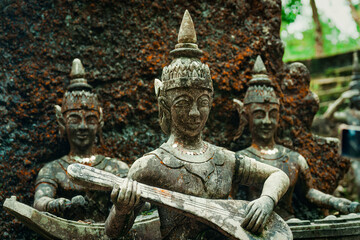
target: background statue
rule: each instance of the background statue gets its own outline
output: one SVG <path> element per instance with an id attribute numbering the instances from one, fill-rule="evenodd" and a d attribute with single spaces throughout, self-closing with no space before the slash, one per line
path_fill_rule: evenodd
<path id="1" fill-rule="evenodd" d="M 249 87 L 247 91 L 241 108 L 240 117 L 241 119 L 240 128 L 244 128 L 244 125 L 249 124 L 252 140 L 251 146 L 243 150 L 237 152 L 237 154 L 241 154 L 255 159 L 260 162 L 276 167 L 284 171 L 289 177 L 290 181 L 290 185 L 289 189 L 277 206 L 275 211 L 286 220 L 294 217 L 293 202 L 293 194 L 295 193 L 298 198 L 307 200 L 319 207 L 335 209 L 343 213 L 355 212 L 359 211 L 359 203 L 355 203 L 343 198 L 338 198 L 322 192 L 313 187 L 313 181 L 308 164 L 304 157 L 297 152 L 278 144 L 276 136 L 278 126 L 280 106 L 280 102 L 267 75 L 266 69 L 260 56 L 258 56 L 253 70 L 254 74 L 252 79 L 249 83 Z M 261 192 L 261 187 L 256 186 L 245 189 L 248 200 L 256 199 Z M 233 195 L 238 198 L 242 195 L 238 192 L 239 188 L 235 188 Z M 241 130 L 237 133 L 241 134 Z"/>
<path id="2" fill-rule="evenodd" d="M 196 43 L 196 35 L 192 20 L 189 14 L 186 10 L 179 31 L 178 42 L 171 54 L 175 59 L 163 69 L 162 80 L 155 79 L 155 92 L 158 99 L 160 127 L 169 137 L 168 141 L 155 150 L 146 154 L 134 163 L 129 172 L 129 178 L 133 180 L 126 181 L 121 187 L 114 187 L 111 197 L 114 205 L 106 222 L 106 229 L 108 236 L 114 237 L 125 232 L 130 227 L 139 206 L 139 194 L 136 181 L 157 187 L 198 197 L 214 199 L 227 199 L 234 181 L 239 184 L 251 185 L 255 184 L 264 185 L 261 195 L 247 206 L 245 219 L 241 226 L 253 232 L 261 232 L 273 208 L 287 188 L 288 184 L 288 177 L 280 170 L 257 162 L 250 158 L 239 155 L 235 159 L 235 153 L 202 140 L 202 131 L 208 118 L 213 98 L 213 87 L 209 67 L 198 59 L 202 54 Z M 226 237 L 196 219 L 188 217 L 172 210 L 159 206 L 158 209 L 160 218 L 162 239 L 226 239 Z"/>
<path id="3" fill-rule="evenodd" d="M 355 125 L 360 126 L 360 90 L 359 92 L 360 86 L 360 67 L 357 52 L 354 52 L 353 63 L 353 71 L 352 80 L 349 86 L 349 90 L 343 93 L 334 103 L 329 106 L 327 110 L 322 117 L 326 121 L 334 121 L 338 123 L 344 123 L 348 125 Z M 346 100 L 350 100 L 349 106 L 342 112 L 338 111 L 341 106 Z"/>
<path id="4" fill-rule="evenodd" d="M 59 216 L 74 220 L 90 220 L 98 222 L 104 222 L 111 206 L 109 197 L 106 193 L 90 191 L 83 187 L 72 182 L 69 178 L 66 171 L 68 165 L 72 163 L 80 163 L 113 173 L 118 176 L 126 177 L 128 170 L 128 165 L 116 159 L 106 157 L 96 153 L 94 145 L 97 137 L 101 141 L 101 129 L 103 125 L 103 114 L 96 94 L 91 92 L 92 87 L 86 82 L 84 69 L 79 59 L 74 59 L 70 76 L 72 78 L 70 86 L 64 95 L 62 107 L 56 105 L 55 108 L 61 134 L 68 142 L 70 146 L 70 152 L 61 158 L 46 164 L 39 172 L 36 182 L 34 207 L 39 210 L 49 212 Z"/>

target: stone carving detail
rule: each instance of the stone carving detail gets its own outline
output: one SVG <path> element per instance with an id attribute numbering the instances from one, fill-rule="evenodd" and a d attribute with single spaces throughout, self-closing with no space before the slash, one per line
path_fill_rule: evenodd
<path id="1" fill-rule="evenodd" d="M 312 184 L 313 182 L 309 167 L 305 158 L 298 153 L 277 143 L 276 138 L 280 109 L 279 102 L 271 82 L 267 75 L 263 73 L 263 70 L 259 71 L 259 65 L 263 65 L 261 58 L 258 56 L 255 64 L 253 78 L 249 83 L 249 87 L 245 96 L 244 103 L 239 106 L 241 119 L 244 122 L 240 124 L 242 129 L 244 124 L 249 124 L 252 140 L 251 146 L 236 153 L 255 159 L 260 162 L 276 167 L 282 170 L 289 176 L 290 182 L 290 186 L 288 191 L 280 201 L 275 211 L 286 220 L 295 216 L 292 206 L 293 196 L 294 191 L 299 196 L 304 197 L 314 204 L 320 207 L 335 209 L 343 213 L 358 212 L 360 209 L 359 203 L 352 202 L 343 198 L 337 198 L 313 188 Z M 261 192 L 261 187 L 256 186 L 246 189 L 248 201 L 258 197 Z M 238 192 L 238 188 L 234 188 L 233 196 L 239 196 Z M 240 129 L 237 134 L 242 134 Z"/>
<path id="2" fill-rule="evenodd" d="M 145 184 L 179 193 L 207 199 L 227 199 L 233 183 L 249 185 L 257 184 L 265 186 L 260 197 L 248 205 L 245 214 L 245 218 L 242 224 L 244 228 L 253 232 L 261 232 L 272 209 L 286 190 L 288 186 L 288 177 L 280 170 L 258 162 L 241 154 L 236 158 L 235 153 L 203 141 L 201 134 L 208 117 L 213 97 L 213 88 L 209 68 L 198 59 L 202 53 L 196 43 L 196 35 L 190 14 L 186 10 L 179 32 L 178 43 L 170 54 L 175 58 L 168 67 L 164 68 L 162 79 L 155 79 L 155 92 L 158 98 L 159 110 L 159 119 L 162 130 L 169 135 L 168 141 L 155 150 L 138 159 L 132 166 L 129 172 L 129 178 L 133 180 L 125 181 L 119 186 L 115 186 L 111 194 L 114 205 L 105 225 L 107 234 L 111 237 L 122 235 L 130 228 L 135 215 L 142 204 L 140 200 L 141 185 Z M 205 224 L 199 217 L 195 218 L 169 209 L 163 206 L 158 207 L 161 225 L 161 231 L 163 239 L 227 239 L 224 235 Z"/>
<path id="3" fill-rule="evenodd" d="M 41 169 L 37 177 L 36 184 L 34 207 L 41 211 L 47 211 L 61 217 L 76 220 L 89 220 L 99 222 L 104 222 L 111 206 L 110 200 L 106 194 L 102 192 L 90 191 L 88 189 L 74 183 L 69 178 L 66 171 L 67 166 L 73 163 L 81 163 L 116 174 L 117 176 L 126 177 L 128 170 L 128 166 L 119 160 L 96 154 L 94 145 L 97 137 L 101 140 L 101 128 L 103 124 L 102 111 L 96 94 L 91 92 L 92 87 L 87 82 L 85 78 L 85 71 L 79 59 L 75 59 L 72 65 L 70 85 L 64 95 L 62 106 L 55 106 L 56 114 L 59 125 L 61 135 L 69 142 L 70 148 L 70 153 L 61 158 L 48 163 Z"/>

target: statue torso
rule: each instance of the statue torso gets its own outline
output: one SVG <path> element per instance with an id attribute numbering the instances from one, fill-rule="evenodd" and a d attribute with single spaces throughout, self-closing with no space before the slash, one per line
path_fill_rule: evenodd
<path id="1" fill-rule="evenodd" d="M 98 222 L 104 222 L 109 212 L 111 206 L 110 197 L 110 192 L 92 191 L 72 182 L 68 176 L 66 170 L 69 165 L 73 163 L 66 155 L 64 157 L 46 164 L 39 173 L 36 182 L 36 191 L 41 191 L 43 184 L 47 184 L 53 186 L 54 192 L 50 193 L 56 198 L 66 198 L 70 200 L 77 195 L 83 195 L 88 202 L 88 204 L 85 209 L 79 209 L 79 211 L 72 211 L 68 213 L 59 214 L 65 218 L 75 220 L 92 220 Z M 121 177 L 126 177 L 128 172 L 128 168 L 126 164 L 118 160 L 109 158 L 97 154 L 93 167 L 110 172 Z"/>
<path id="2" fill-rule="evenodd" d="M 186 194 L 205 198 L 218 199 L 226 199 L 229 195 L 231 189 L 234 165 L 228 160 L 225 152 L 229 153 L 229 151 L 223 149 L 207 143 L 209 147 L 204 154 L 197 156 L 198 160 L 196 163 L 187 161 L 186 155 L 179 155 L 174 153 L 169 145 L 166 143 L 154 151 L 147 154 L 137 161 L 146 161 L 146 168 L 136 170 L 136 175 L 130 177 L 146 184 Z M 159 211 L 161 222 L 161 228 L 163 239 L 195 239 L 199 234 L 209 231 L 214 238 L 203 238 L 206 239 L 226 239 L 218 233 L 207 226 L 197 221 L 159 206 Z M 150 172 L 145 173 L 146 169 L 151 169 Z"/>
<path id="3" fill-rule="evenodd" d="M 237 152 L 237 154 L 241 154 L 251 158 L 253 158 L 260 162 L 273 166 L 280 169 L 285 172 L 288 176 L 290 180 L 290 185 L 288 190 L 284 196 L 280 200 L 275 210 L 279 215 L 286 219 L 293 217 L 294 212 L 292 206 L 292 196 L 297 182 L 301 173 L 301 169 L 299 159 L 302 156 L 296 152 L 289 149 L 280 145 L 276 145 L 274 149 L 267 152 L 262 152 L 255 149 L 251 147 L 245 149 Z M 247 200 L 253 200 L 257 198 L 261 195 L 262 186 L 253 186 L 246 189 Z"/>

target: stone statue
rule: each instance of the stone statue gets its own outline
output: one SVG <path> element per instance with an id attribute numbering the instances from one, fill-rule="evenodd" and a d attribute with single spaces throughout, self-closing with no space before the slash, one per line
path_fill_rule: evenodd
<path id="1" fill-rule="evenodd" d="M 352 202 L 343 198 L 337 198 L 313 188 L 312 183 L 313 182 L 309 167 L 305 158 L 298 153 L 290 149 L 276 143 L 276 138 L 279 116 L 280 103 L 270 80 L 267 75 L 266 67 L 259 55 L 256 60 L 253 72 L 253 77 L 249 84 L 243 103 L 239 101 L 234 101 L 241 104 L 240 121 L 240 129 L 249 124 L 250 131 L 252 138 L 252 142 L 251 146 L 243 150 L 237 152 L 236 154 L 253 158 L 260 162 L 276 167 L 284 171 L 288 176 L 290 180 L 290 187 L 284 196 L 276 207 L 275 211 L 286 220 L 294 217 L 294 212 L 292 207 L 293 193 L 296 192 L 297 196 L 303 196 L 312 203 L 320 207 L 334 209 L 344 213 L 354 212 L 359 210 L 359 203 Z M 261 192 L 261 186 L 252 186 L 247 189 L 247 196 L 248 200 L 253 200 L 260 196 Z M 233 196 L 239 196 L 238 187 L 233 189 Z"/>
<path id="2" fill-rule="evenodd" d="M 46 211 L 65 218 L 75 220 L 90 220 L 98 222 L 104 222 L 109 212 L 111 205 L 110 199 L 106 193 L 91 191 L 81 186 L 74 183 L 69 179 L 66 169 L 69 164 L 76 163 L 80 163 L 110 172 L 121 177 L 126 177 L 129 169 L 127 164 L 116 159 L 106 157 L 96 154 L 94 145 L 97 135 L 101 140 L 101 129 L 103 125 L 102 110 L 97 99 L 97 95 L 91 92 L 92 87 L 86 82 L 84 69 L 80 60 L 76 59 L 72 62 L 71 78 L 70 85 L 64 96 L 62 106 L 55 106 L 57 120 L 59 124 L 61 136 L 66 138 L 70 146 L 70 150 L 69 154 L 47 164 L 41 169 L 37 177 L 36 184 L 34 207 L 41 211 Z"/>
<path id="3" fill-rule="evenodd" d="M 139 197 L 141 192 L 137 186 L 141 183 L 180 193 L 208 199 L 228 199 L 231 188 L 233 183 L 249 185 L 257 184 L 265 186 L 260 196 L 247 206 L 245 219 L 242 226 L 253 232 L 261 232 L 270 213 L 288 187 L 289 179 L 283 172 L 278 169 L 258 162 L 239 153 L 235 159 L 235 153 L 213 145 L 202 140 L 202 132 L 208 117 L 213 97 L 213 88 L 209 68 L 198 59 L 203 53 L 198 49 L 196 35 L 192 20 L 188 11 L 185 11 L 178 35 L 178 43 L 170 54 L 175 58 L 169 66 L 164 67 L 161 80 L 155 79 L 155 92 L 158 100 L 160 125 L 163 131 L 170 136 L 168 141 L 155 150 L 146 154 L 135 162 L 129 170 L 128 180 L 119 186 L 114 186 L 111 196 L 114 205 L 105 224 L 106 234 L 111 237 L 125 234 L 132 224 L 133 220 L 142 204 Z M 162 239 L 226 239 L 226 237 L 200 221 L 164 207 L 158 206 L 161 225 Z"/>

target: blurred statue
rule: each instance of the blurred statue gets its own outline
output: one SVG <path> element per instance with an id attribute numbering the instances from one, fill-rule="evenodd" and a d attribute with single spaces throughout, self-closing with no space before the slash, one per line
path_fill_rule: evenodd
<path id="1" fill-rule="evenodd" d="M 338 128 L 339 124 L 343 123 L 349 125 L 360 125 L 360 67 L 357 52 L 354 52 L 353 59 L 353 71 L 352 80 L 349 85 L 349 90 L 343 92 L 339 98 L 335 102 L 330 105 L 325 113 L 320 117 L 315 118 L 312 130 L 316 133 L 323 136 L 327 136 L 338 137 Z M 342 107 L 346 101 L 350 101 L 348 107 L 343 111 L 339 111 L 340 107 Z"/>
<path id="2" fill-rule="evenodd" d="M 114 237 L 125 234 L 131 226 L 135 215 L 142 203 L 139 199 L 140 193 L 137 182 L 184 194 L 210 199 L 228 199 L 231 188 L 233 183 L 264 186 L 257 199 L 248 204 L 242 226 L 246 229 L 253 232 L 261 232 L 270 214 L 280 198 L 287 189 L 289 181 L 288 177 L 280 170 L 239 154 L 235 158 L 235 153 L 213 145 L 202 140 L 202 131 L 208 118 L 213 97 L 213 88 L 209 68 L 198 59 L 202 54 L 196 43 L 196 35 L 192 20 L 188 11 L 185 12 L 179 31 L 178 43 L 171 53 L 174 59 L 169 66 L 164 67 L 161 80 L 155 79 L 155 91 L 159 106 L 159 119 L 162 130 L 169 135 L 168 141 L 155 150 L 146 154 L 134 163 L 129 172 L 129 180 L 120 186 L 115 186 L 111 195 L 114 205 L 105 224 L 107 236 Z M 193 218 L 163 206 L 158 206 L 161 225 L 161 233 L 163 239 L 183 240 L 188 239 L 227 239 L 216 230 L 201 222 L 201 219 Z"/>
<path id="3" fill-rule="evenodd" d="M 115 159 L 96 154 L 94 145 L 97 135 L 101 141 L 101 129 L 103 125 L 103 118 L 102 109 L 98 101 L 97 95 L 91 92 L 92 87 L 86 82 L 84 69 L 79 59 L 75 59 L 72 65 L 70 85 L 64 95 L 62 106 L 55 106 L 57 120 L 59 124 L 61 136 L 67 139 L 70 146 L 70 150 L 69 154 L 47 164 L 40 170 L 36 182 L 34 207 L 41 211 L 46 211 L 65 218 L 75 220 L 90 220 L 98 222 L 104 222 L 109 212 L 111 206 L 111 202 L 107 194 L 103 192 L 91 191 L 83 187 L 72 182 L 67 175 L 67 166 L 73 163 L 79 163 L 87 165 L 113 173 L 118 176 L 126 177 L 129 169 L 125 163 Z"/>
<path id="4" fill-rule="evenodd" d="M 252 140 L 251 146 L 236 153 L 237 154 L 253 158 L 260 162 L 276 167 L 284 171 L 288 176 L 290 180 L 290 186 L 284 197 L 280 199 L 275 211 L 286 220 L 295 216 L 292 205 L 293 197 L 293 193 L 296 192 L 298 196 L 303 196 L 316 205 L 325 208 L 335 209 L 343 213 L 346 213 L 358 211 L 359 204 L 355 203 L 343 198 L 338 198 L 322 192 L 312 187 L 312 178 L 309 167 L 305 158 L 298 153 L 275 142 L 279 117 L 280 102 L 276 95 L 270 79 L 268 78 L 265 66 L 260 56 L 258 56 L 255 63 L 253 77 L 249 84 L 243 103 L 237 100 L 235 102 L 240 104 L 240 130 L 247 124 L 249 124 Z M 249 201 L 260 197 L 262 186 L 252 186 L 248 188 L 246 194 Z M 238 185 L 233 190 L 233 196 L 239 196 L 238 191 Z M 242 134 L 239 130 L 237 134 Z"/>
<path id="5" fill-rule="evenodd" d="M 354 52 L 353 69 L 352 81 L 350 83 L 349 90 L 343 93 L 333 104 L 329 106 L 326 112 L 324 113 L 323 118 L 329 120 L 335 120 L 333 121 L 344 123 L 348 125 L 355 125 L 359 126 L 360 124 L 360 67 L 357 52 Z M 339 112 L 337 111 L 342 104 L 348 99 L 350 100 L 350 104 L 348 108 L 345 109 L 345 111 Z"/>

